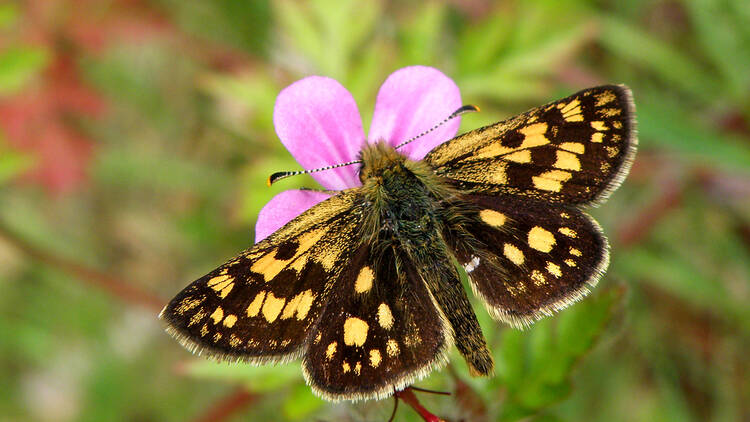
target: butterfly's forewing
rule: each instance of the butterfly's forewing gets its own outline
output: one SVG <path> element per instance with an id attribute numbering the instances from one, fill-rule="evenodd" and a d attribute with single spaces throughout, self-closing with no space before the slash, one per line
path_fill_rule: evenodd
<path id="1" fill-rule="evenodd" d="M 427 374 L 435 367 L 445 363 L 447 352 L 452 343 L 450 330 L 435 305 L 424 283 L 409 265 L 403 265 L 398 271 L 393 249 L 387 249 L 375 258 L 370 253 L 371 245 L 363 245 L 342 273 L 321 316 L 321 322 L 311 334 L 312 341 L 304 356 L 303 367 L 307 381 L 318 394 L 330 400 L 352 400 L 387 397 Z"/>
<path id="2" fill-rule="evenodd" d="M 511 194 L 563 204 L 586 204 L 602 199 L 618 186 L 627 173 L 635 152 L 634 107 L 629 89 L 624 86 L 610 85 L 586 89 L 566 98 L 531 110 L 508 120 L 463 134 L 435 148 L 424 158 L 438 174 L 452 180 L 463 190 L 483 194 Z"/>
<path id="3" fill-rule="evenodd" d="M 558 206 L 534 200 L 507 195 L 489 196 L 472 195 L 468 198 L 476 207 L 473 222 L 461 228 L 474 237 L 475 243 L 469 245 L 454 236 L 451 240 L 458 259 L 466 270 L 473 288 L 495 318 L 519 327 L 527 326 L 536 319 L 552 314 L 584 296 L 596 283 L 608 264 L 608 244 L 597 223 L 587 215 L 575 207 Z"/>
<path id="4" fill-rule="evenodd" d="M 189 349 L 217 357 L 258 363 L 289 360 L 299 356 L 329 297 L 332 286 L 351 256 L 359 240 L 355 234 L 362 218 L 357 209 L 360 204 L 356 191 L 350 190 L 333 197 L 314 206 L 290 222 L 272 235 L 210 273 L 200 278 L 181 291 L 163 310 L 161 316 L 169 324 L 168 331 Z"/>

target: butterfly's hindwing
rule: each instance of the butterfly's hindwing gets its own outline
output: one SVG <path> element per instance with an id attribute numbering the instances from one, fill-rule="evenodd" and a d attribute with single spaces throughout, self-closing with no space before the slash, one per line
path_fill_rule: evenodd
<path id="1" fill-rule="evenodd" d="M 453 236 L 453 244 L 458 260 L 464 267 L 475 291 L 495 318 L 519 327 L 527 326 L 535 320 L 564 308 L 588 293 L 588 288 L 594 286 L 608 265 L 608 244 L 597 223 L 591 218 L 575 207 L 557 206 L 538 201 L 506 195 L 492 197 L 473 195 L 468 199 L 477 206 L 472 222 L 462 227 L 476 241 L 470 245 Z"/>
<path id="2" fill-rule="evenodd" d="M 312 340 L 304 356 L 303 367 L 306 379 L 318 395 L 330 400 L 353 400 L 388 397 L 445 363 L 447 352 L 452 343 L 451 331 L 440 315 L 423 281 L 410 269 L 397 270 L 396 260 L 391 249 L 378 259 L 371 259 L 368 246 L 363 246 L 341 275 L 330 295 L 327 306 L 321 316 L 321 322 L 311 334 Z"/>
<path id="3" fill-rule="evenodd" d="M 356 194 L 342 193 L 313 207 L 261 242 L 215 270 L 192 283 L 176 296 L 164 309 L 161 315 L 169 324 L 168 330 L 189 349 L 217 357 L 258 363 L 289 360 L 300 356 L 304 344 L 330 294 L 331 282 L 336 279 L 359 241 L 355 234 L 361 220 L 361 213 L 356 210 Z"/>
<path id="4" fill-rule="evenodd" d="M 558 203 L 573 204 L 591 203 L 604 198 L 621 183 L 628 171 L 635 152 L 634 106 L 628 87 L 611 85 L 584 90 L 566 98 L 529 111 L 508 120 L 463 134 L 437 147 L 424 158 L 435 169 L 436 173 L 454 181 L 461 190 L 482 194 L 511 194 Z"/>

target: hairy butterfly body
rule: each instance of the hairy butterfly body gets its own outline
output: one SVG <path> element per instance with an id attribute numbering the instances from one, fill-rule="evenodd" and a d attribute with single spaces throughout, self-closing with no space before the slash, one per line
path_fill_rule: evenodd
<path id="1" fill-rule="evenodd" d="M 255 363 L 282 362 L 302 357 L 304 376 L 316 393 L 330 400 L 385 398 L 446 363 L 448 350 L 454 343 L 474 375 L 492 375 L 493 361 L 457 269 L 463 267 L 474 291 L 494 317 L 520 328 L 581 298 L 597 281 L 608 265 L 608 244 L 597 223 L 581 211 L 581 207 L 603 201 L 625 178 L 635 152 L 634 111 L 630 92 L 625 86 L 602 86 L 586 90 L 499 123 L 463 134 L 435 148 L 421 161 L 412 161 L 385 143 L 366 144 L 361 153 L 360 188 L 347 189 L 302 213 L 275 233 L 185 288 L 161 311 L 170 332 L 188 348 L 222 359 Z"/>

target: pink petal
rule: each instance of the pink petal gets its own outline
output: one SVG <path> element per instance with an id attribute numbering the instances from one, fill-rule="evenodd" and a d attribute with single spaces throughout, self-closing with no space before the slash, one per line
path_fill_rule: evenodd
<path id="1" fill-rule="evenodd" d="M 280 140 L 300 164 L 307 170 L 356 160 L 364 140 L 364 134 L 358 109 L 352 95 L 340 84 L 331 78 L 312 76 L 296 82 L 283 90 L 277 98 L 274 111 L 274 125 Z M 311 175 L 322 185 L 330 190 L 340 190 L 361 185 L 357 176 L 358 164 L 336 169 L 318 172 Z"/>
<path id="2" fill-rule="evenodd" d="M 256 243 L 261 241 L 293 219 L 314 205 L 332 196 L 322 192 L 306 190 L 289 190 L 280 193 L 274 197 L 263 207 L 259 213 L 255 229 L 255 239 Z"/>
<path id="3" fill-rule="evenodd" d="M 437 69 L 423 66 L 413 66 L 400 69 L 390 75 L 381 87 L 378 94 L 368 140 L 372 142 L 383 139 L 394 146 L 428 129 L 442 121 L 462 105 L 459 89 L 453 81 Z M 460 118 L 456 118 L 437 129 L 401 149 L 401 151 L 414 160 L 422 159 L 428 152 L 438 145 L 454 137 L 460 124 Z"/>

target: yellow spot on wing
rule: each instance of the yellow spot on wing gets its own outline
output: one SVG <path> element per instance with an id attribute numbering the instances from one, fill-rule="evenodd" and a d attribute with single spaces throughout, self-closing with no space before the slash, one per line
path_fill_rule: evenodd
<path id="1" fill-rule="evenodd" d="M 302 254 L 295 258 L 293 262 L 289 265 L 289 268 L 293 269 L 297 272 L 299 273 L 305 266 L 307 262 L 307 255 Z"/>
<path id="2" fill-rule="evenodd" d="M 615 94 L 611 91 L 606 91 L 602 93 L 595 96 L 597 101 L 596 102 L 596 107 L 600 107 L 611 102 L 615 100 L 616 98 Z"/>
<path id="3" fill-rule="evenodd" d="M 618 115 L 621 114 L 621 109 L 617 108 L 606 108 L 608 109 L 603 109 L 599 111 L 599 114 L 604 116 L 607 117 L 613 117 Z"/>
<path id="4" fill-rule="evenodd" d="M 500 161 L 498 161 L 487 166 L 484 172 L 487 178 L 487 181 L 494 184 L 502 185 L 507 183 L 507 163 Z"/>
<path id="5" fill-rule="evenodd" d="M 487 224 L 495 227 L 499 227 L 504 225 L 506 221 L 506 216 L 499 212 L 489 209 L 482 209 L 479 214 L 480 218 Z"/>
<path id="6" fill-rule="evenodd" d="M 299 236 L 297 240 L 299 245 L 298 250 L 298 254 L 308 250 L 326 233 L 326 230 L 322 228 L 310 231 L 303 234 Z"/>
<path id="7" fill-rule="evenodd" d="M 224 318 L 223 325 L 229 328 L 233 327 L 237 320 L 237 318 L 235 315 L 229 314 L 231 315 L 228 315 Z"/>
<path id="8" fill-rule="evenodd" d="M 369 325 L 364 321 L 355 317 L 348 317 L 344 324 L 344 340 L 345 344 L 350 346 L 352 345 L 361 346 L 366 342 Z"/>
<path id="9" fill-rule="evenodd" d="M 201 337 L 203 337 L 209 333 L 209 330 L 207 324 L 203 324 L 203 325 L 201 328 L 200 333 Z"/>
<path id="10" fill-rule="evenodd" d="M 283 320 L 290 318 L 293 316 L 297 309 L 297 307 L 302 296 L 303 295 L 299 294 L 294 297 L 288 301 L 287 301 L 280 318 Z"/>
<path id="11" fill-rule="evenodd" d="M 360 362 L 357 362 L 355 366 L 354 371 L 357 375 L 360 375 L 361 371 L 361 367 L 362 367 Z"/>
<path id="12" fill-rule="evenodd" d="M 332 359 L 337 349 L 337 342 L 333 341 L 335 342 L 330 343 L 327 348 L 326 351 L 326 356 L 327 360 L 328 360 Z"/>
<path id="13" fill-rule="evenodd" d="M 570 172 L 559 170 L 551 170 L 536 176 L 532 176 L 532 181 L 537 189 L 558 192 L 562 189 L 562 183 L 568 180 L 573 176 Z"/>
<path id="14" fill-rule="evenodd" d="M 326 271 L 330 271 L 335 264 L 337 259 L 341 252 L 337 245 L 329 245 L 318 254 L 315 259 L 321 264 Z"/>
<path id="15" fill-rule="evenodd" d="M 533 270 L 531 276 L 531 278 L 536 286 L 542 286 L 547 283 L 545 276 L 538 270 Z"/>
<path id="16" fill-rule="evenodd" d="M 604 142 L 603 141 L 604 134 L 601 132 L 595 132 L 591 137 L 591 142 L 598 143 Z"/>
<path id="17" fill-rule="evenodd" d="M 223 309 L 219 306 L 218 306 L 211 315 L 210 318 L 213 320 L 214 324 L 217 324 L 222 320 L 224 316 Z"/>
<path id="18" fill-rule="evenodd" d="M 561 144 L 560 143 L 559 148 L 560 148 L 567 151 L 573 152 L 578 154 L 582 154 L 585 152 L 585 148 L 584 144 L 576 142 L 565 142 Z"/>
<path id="19" fill-rule="evenodd" d="M 262 305 L 266 294 L 265 290 L 257 294 L 253 301 L 250 304 L 247 309 L 247 313 L 248 317 L 253 317 L 257 316 L 260 311 Z"/>
<path id="20" fill-rule="evenodd" d="M 528 242 L 529 246 L 533 248 L 542 252 L 550 252 L 556 243 L 556 241 L 553 234 L 545 229 L 539 226 L 535 226 L 529 231 L 528 236 Z"/>
<path id="21" fill-rule="evenodd" d="M 544 135 L 548 128 L 547 123 L 541 122 L 542 123 L 537 123 L 524 127 L 518 131 L 526 136 L 519 149 L 531 148 L 548 144 L 550 141 Z"/>
<path id="22" fill-rule="evenodd" d="M 310 288 L 309 289 L 295 296 L 287 302 L 280 319 L 288 319 L 297 314 L 297 319 L 302 320 L 305 318 L 310 309 L 315 296 Z"/>
<path id="23" fill-rule="evenodd" d="M 207 313 L 204 309 L 199 309 L 190 319 L 189 323 L 188 324 L 189 327 L 199 323 L 202 319 L 206 317 Z"/>
<path id="24" fill-rule="evenodd" d="M 548 127 L 547 123 L 541 122 L 528 125 L 518 130 L 518 132 L 524 135 L 524 139 L 519 147 L 515 148 L 503 146 L 499 141 L 494 142 L 476 151 L 476 154 L 471 157 L 472 159 L 496 157 L 500 155 L 512 153 L 521 150 L 535 147 L 547 144 L 550 142 L 544 135 Z"/>
<path id="25" fill-rule="evenodd" d="M 571 247 L 569 250 L 569 252 L 571 255 L 578 256 L 580 257 L 582 254 L 580 250 Z"/>
<path id="26" fill-rule="evenodd" d="M 217 292 L 221 298 L 225 298 L 229 293 L 232 289 L 234 285 L 234 278 L 231 276 L 225 274 L 214 277 L 207 282 L 207 286 Z"/>
<path id="27" fill-rule="evenodd" d="M 400 350 L 397 341 L 393 339 L 389 339 L 387 342 L 386 347 L 386 351 L 388 355 L 392 357 L 397 356 L 400 352 Z"/>
<path id="28" fill-rule="evenodd" d="M 379 324 L 382 328 L 389 329 L 393 326 L 394 319 L 391 311 L 389 307 L 386 303 L 381 303 L 378 308 L 377 318 Z"/>
<path id="29" fill-rule="evenodd" d="M 568 265 L 570 267 L 576 267 L 576 263 L 575 261 L 571 259 L 568 259 L 564 261 L 566 265 Z"/>
<path id="30" fill-rule="evenodd" d="M 195 297 L 185 297 L 175 309 L 175 312 L 180 315 L 181 315 L 190 310 L 194 308 L 200 304 L 205 300 L 205 297 L 193 298 Z"/>
<path id="31" fill-rule="evenodd" d="M 580 171 L 581 167 L 580 161 L 576 155 L 570 152 L 561 150 L 556 150 L 556 162 L 554 163 L 554 167 L 567 170 Z"/>
<path id="32" fill-rule="evenodd" d="M 354 288 L 357 293 L 363 293 L 369 291 L 372 286 L 374 278 L 374 274 L 372 270 L 369 266 L 364 266 L 360 271 L 355 282 Z"/>
<path id="33" fill-rule="evenodd" d="M 519 163 L 527 163 L 531 162 L 531 150 L 521 150 L 502 157 L 504 160 Z"/>
<path id="34" fill-rule="evenodd" d="M 242 340 L 235 335 L 234 334 L 230 334 L 230 336 L 229 343 L 231 347 L 235 348 L 241 344 L 242 342 Z"/>
<path id="35" fill-rule="evenodd" d="M 289 263 L 291 259 L 287 260 L 280 260 L 275 258 L 276 251 L 272 250 L 254 262 L 250 269 L 255 273 L 262 274 L 266 282 L 271 280 L 283 270 L 287 263 Z"/>
<path id="36" fill-rule="evenodd" d="M 271 291 L 269 292 L 265 300 L 262 310 L 263 315 L 269 323 L 275 321 L 279 315 L 285 302 L 285 298 L 276 298 Z"/>
<path id="37" fill-rule="evenodd" d="M 546 268 L 548 272 L 558 278 L 562 276 L 561 268 L 558 265 L 551 262 L 547 262 L 547 264 Z"/>
<path id="38" fill-rule="evenodd" d="M 598 131 L 604 131 L 608 130 L 608 128 L 605 123 L 606 122 L 600 121 L 593 121 L 590 123 L 592 128 Z"/>
<path id="39" fill-rule="evenodd" d="M 566 104 L 561 103 L 557 105 L 559 109 L 560 107 L 560 112 L 564 115 L 580 112 L 580 100 L 577 98 Z M 577 109 L 578 111 L 575 110 Z"/>
<path id="40" fill-rule="evenodd" d="M 577 233 L 574 230 L 567 227 L 562 227 L 558 229 L 559 232 L 564 235 L 572 238 L 576 238 L 577 237 Z"/>
<path id="41" fill-rule="evenodd" d="M 297 308 L 297 319 L 301 320 L 305 319 L 311 307 L 316 295 L 311 292 L 313 291 L 309 289 L 303 292 Z"/>
<path id="42" fill-rule="evenodd" d="M 274 278 L 280 272 L 290 263 L 292 268 L 299 271 L 304 267 L 307 259 L 303 254 L 309 250 L 326 233 L 326 229 L 321 228 L 304 233 L 297 238 L 298 245 L 297 253 L 292 257 L 286 260 L 280 260 L 275 258 L 276 250 L 272 250 L 266 253 L 255 261 L 251 267 L 251 271 L 262 274 L 267 282 Z"/>
<path id="43" fill-rule="evenodd" d="M 515 264 L 519 266 L 523 264 L 525 259 L 522 251 L 515 246 L 505 242 L 503 252 L 505 257 Z"/>
<path id="44" fill-rule="evenodd" d="M 377 349 L 372 349 L 371 351 L 370 349 L 369 357 L 370 363 L 373 368 L 377 368 L 380 364 L 382 360 L 381 352 Z"/>
<path id="45" fill-rule="evenodd" d="M 347 373 L 350 372 L 351 369 L 349 364 L 347 362 L 343 362 L 342 367 L 343 373 Z"/>

